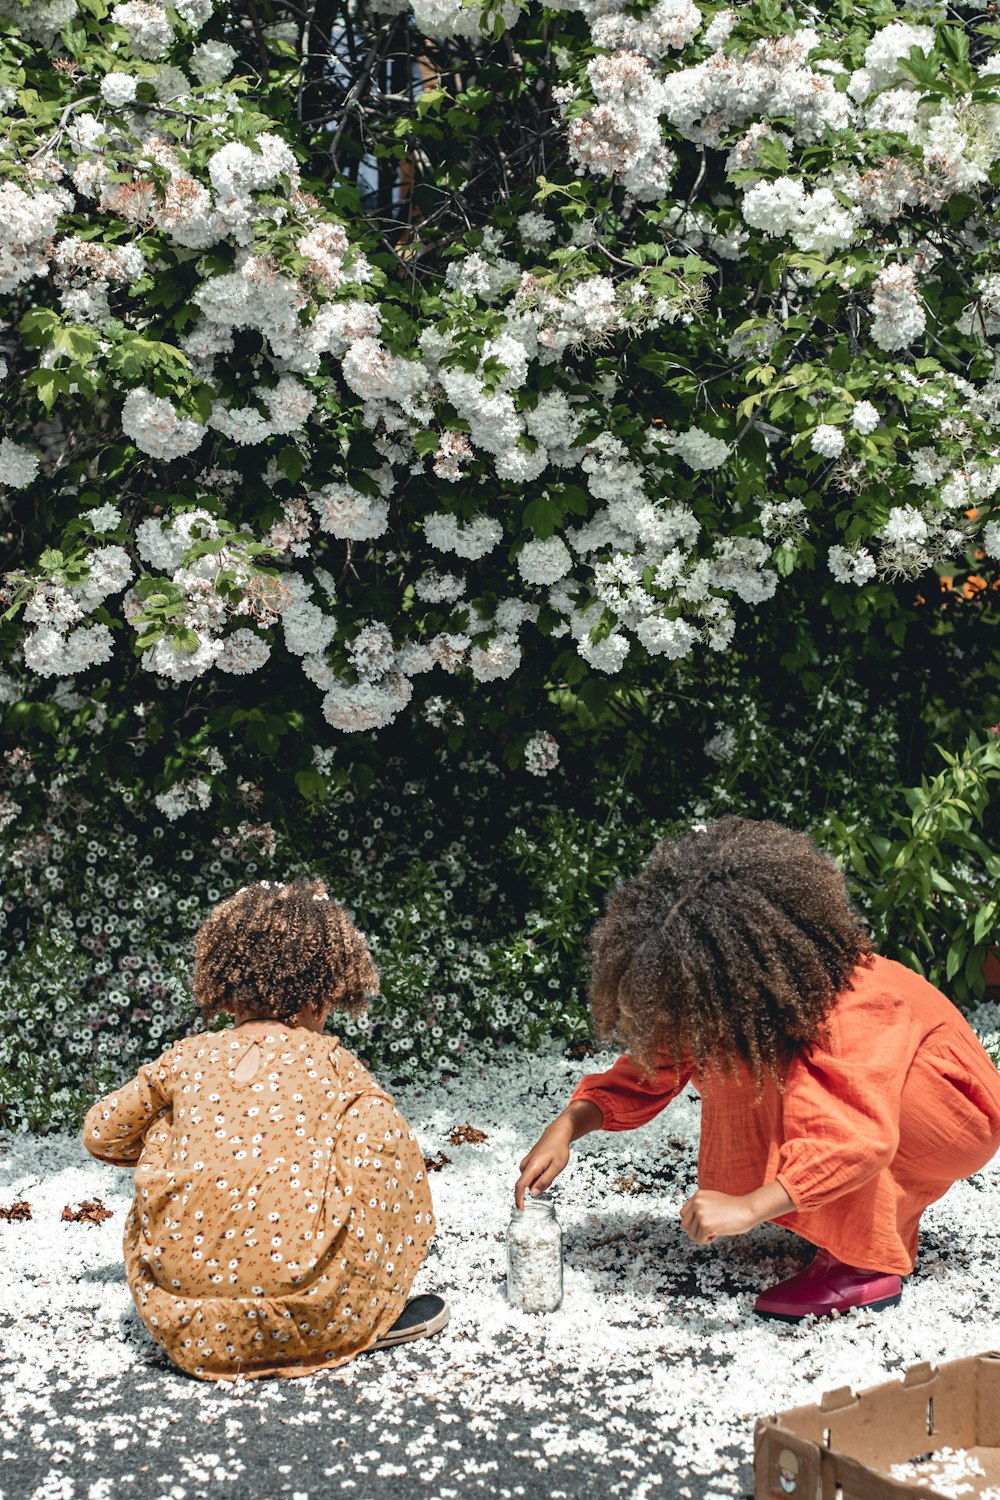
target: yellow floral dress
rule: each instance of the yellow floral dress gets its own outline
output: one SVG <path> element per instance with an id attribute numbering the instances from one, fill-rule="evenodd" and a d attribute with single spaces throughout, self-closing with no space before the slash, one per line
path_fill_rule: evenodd
<path id="1" fill-rule="evenodd" d="M 183 1038 L 123 1088 L 96 1103 L 87 1114 L 82 1138 L 89 1153 L 106 1162 L 135 1166 L 135 1194 L 122 1241 L 127 1277 L 139 1315 L 158 1345 L 178 1368 L 205 1380 L 301 1375 L 345 1363 L 372 1345 L 400 1314 L 434 1231 L 431 1199 L 420 1148 L 389 1096 L 335 1037 L 256 1021 L 248 1026 Z"/>

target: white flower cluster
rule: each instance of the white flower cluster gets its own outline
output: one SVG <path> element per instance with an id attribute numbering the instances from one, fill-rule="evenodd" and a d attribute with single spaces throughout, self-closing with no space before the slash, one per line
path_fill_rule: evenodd
<path id="1" fill-rule="evenodd" d="M 423 529 L 428 543 L 440 552 L 452 552 L 465 559 L 477 560 L 487 555 L 500 543 L 504 532 L 499 522 L 481 514 L 463 522 L 446 512 L 430 513 L 424 518 Z"/>
<path id="2" fill-rule="evenodd" d="M 39 471 L 40 463 L 38 456 L 14 443 L 8 438 L 4 437 L 0 442 L 0 485 L 5 485 L 13 489 L 23 489 L 33 483 Z"/>
<path id="3" fill-rule="evenodd" d="M 354 684 L 337 677 L 327 669 L 329 683 L 323 702 L 323 714 L 329 724 L 345 732 L 361 732 L 385 728 L 407 706 L 412 696 L 412 683 L 402 670 L 390 632 L 382 625 L 372 621 L 361 629 L 348 645 L 347 653 L 358 679 Z"/>
<path id="4" fill-rule="evenodd" d="M 88 577 L 81 582 L 70 584 L 57 577 L 37 585 L 26 602 L 23 617 L 25 623 L 33 628 L 23 641 L 25 663 L 41 676 L 71 676 L 110 659 L 113 654 L 113 638 L 107 625 L 84 625 L 85 617 L 102 605 L 107 598 L 122 591 L 133 577 L 133 568 L 127 552 L 119 545 L 105 545 L 90 553 Z"/>
<path id="5" fill-rule="evenodd" d="M 189 811 L 207 809 L 211 801 L 212 793 L 210 784 L 202 778 L 192 778 L 183 782 L 176 783 L 167 790 L 154 796 L 154 803 L 158 810 L 172 823 Z"/>
<path id="6" fill-rule="evenodd" d="M 860 400 L 855 403 L 851 416 L 851 422 L 854 430 L 863 436 L 868 435 L 876 429 L 880 420 L 879 410 L 870 401 Z"/>
<path id="7" fill-rule="evenodd" d="M 863 546 L 845 547 L 838 544 L 829 549 L 828 564 L 831 573 L 837 582 L 861 586 L 875 578 L 877 571 L 875 560 L 869 551 Z"/>
<path id="8" fill-rule="evenodd" d="M 554 736 L 547 732 L 540 731 L 532 735 L 525 746 L 524 755 L 525 767 L 532 775 L 546 776 L 559 764 L 559 750 L 558 743 Z"/>
<path id="9" fill-rule="evenodd" d="M 137 76 L 119 72 L 109 72 L 103 79 L 100 86 L 101 97 L 112 107 L 121 107 L 135 100 L 138 80 Z"/>
<path id="10" fill-rule="evenodd" d="M 114 653 L 114 644 L 110 628 L 100 624 L 63 631 L 51 624 L 41 624 L 26 637 L 23 644 L 25 665 L 39 676 L 73 677 L 111 659 Z"/>
<path id="11" fill-rule="evenodd" d="M 73 195 L 64 188 L 39 188 L 28 193 L 18 183 L 8 180 L 0 184 L 0 292 L 9 293 L 25 282 L 46 274 L 48 267 L 47 250 L 62 215 L 72 209 L 74 202 Z"/>
<path id="12" fill-rule="evenodd" d="M 588 78 L 597 103 L 589 112 L 568 119 L 567 136 L 571 156 L 578 164 L 578 172 L 616 179 L 638 200 L 652 200 L 665 195 L 677 164 L 676 155 L 663 141 L 659 118 L 666 110 L 666 90 L 646 58 L 631 50 L 595 57 L 588 65 Z M 556 99 L 568 109 L 579 95 L 569 86 L 556 91 Z M 611 17 L 608 25 L 623 18 Z"/>
<path id="13" fill-rule="evenodd" d="M 525 582 L 531 585 L 543 585 L 555 583 L 571 571 L 573 563 L 572 554 L 561 538 L 553 537 L 548 539 L 529 541 L 523 546 L 517 557 L 518 571 Z"/>
<path id="14" fill-rule="evenodd" d="M 845 445 L 845 439 L 841 430 L 835 426 L 828 423 L 821 423 L 813 430 L 810 440 L 810 445 L 813 451 L 824 458 L 836 458 L 843 452 Z"/>
<path id="15" fill-rule="evenodd" d="M 892 264 L 882 269 L 876 277 L 871 302 L 872 321 L 871 334 L 874 341 L 881 349 L 890 352 L 908 347 L 924 330 L 926 325 L 926 312 L 919 295 L 916 273 L 910 265 Z"/>
<path id="16" fill-rule="evenodd" d="M 275 187 L 285 177 L 294 188 L 298 182 L 298 169 L 294 154 L 278 136 L 265 132 L 255 138 L 255 150 L 239 141 L 230 142 L 212 155 L 207 163 L 207 172 L 213 188 L 220 200 L 238 200 L 248 197 L 252 192 Z"/>
<path id="17" fill-rule="evenodd" d="M 378 498 L 364 495 L 348 484 L 341 482 L 331 482 L 310 495 L 310 501 L 322 530 L 342 539 L 354 541 L 372 540 L 382 536 L 388 528 L 389 512 L 388 503 Z"/>
<path id="18" fill-rule="evenodd" d="M 466 584 L 461 578 L 453 574 L 433 571 L 422 576 L 414 585 L 414 591 L 418 599 L 425 602 L 451 604 L 463 597 L 466 591 Z"/>
<path id="19" fill-rule="evenodd" d="M 810 193 L 799 179 L 786 176 L 773 180 L 764 180 L 750 187 L 743 196 L 742 213 L 745 223 L 772 236 L 789 236 L 796 247 L 802 251 L 827 256 L 850 245 L 858 234 L 859 212 L 842 203 L 831 186 L 819 186 Z"/>
<path id="20" fill-rule="evenodd" d="M 128 46 L 135 57 L 153 60 L 161 58 L 174 39 L 174 32 L 166 11 L 162 6 L 143 0 L 128 0 L 113 7 L 111 13 L 111 21 L 128 32 Z"/>
<path id="21" fill-rule="evenodd" d="M 183 416 L 167 398 L 154 396 L 146 387 L 140 386 L 129 392 L 123 404 L 121 416 L 122 429 L 143 453 L 162 460 L 169 460 L 189 454 L 199 446 L 206 432 L 206 427 L 193 418 Z"/>
<path id="22" fill-rule="evenodd" d="M 729 454 L 729 446 L 722 440 L 711 435 L 700 428 L 692 427 L 685 432 L 670 434 L 664 441 L 662 445 L 666 450 L 676 452 L 692 470 L 710 470 L 720 467 L 726 460 Z"/>

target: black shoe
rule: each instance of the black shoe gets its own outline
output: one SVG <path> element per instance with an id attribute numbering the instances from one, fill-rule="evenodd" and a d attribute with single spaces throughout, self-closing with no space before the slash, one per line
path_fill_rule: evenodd
<path id="1" fill-rule="evenodd" d="M 450 1310 L 442 1297 L 432 1294 L 425 1294 L 410 1299 L 397 1319 L 385 1333 L 377 1339 L 371 1347 L 375 1349 L 386 1348 L 432 1335 L 442 1330 L 450 1320 Z"/>

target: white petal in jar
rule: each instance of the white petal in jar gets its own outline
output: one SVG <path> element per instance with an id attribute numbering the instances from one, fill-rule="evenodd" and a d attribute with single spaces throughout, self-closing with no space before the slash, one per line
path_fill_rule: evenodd
<path id="1" fill-rule="evenodd" d="M 543 1193 L 536 1197 L 526 1196 L 524 1211 L 514 1210 L 507 1231 L 508 1272 L 507 1276 L 508 1300 L 511 1306 L 527 1312 L 547 1312 L 556 1310 L 560 1306 L 563 1295 L 562 1235 L 552 1203 Z"/>

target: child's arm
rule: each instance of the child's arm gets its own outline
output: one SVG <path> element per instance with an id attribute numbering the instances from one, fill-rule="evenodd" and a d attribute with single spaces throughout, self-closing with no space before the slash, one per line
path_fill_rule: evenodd
<path id="1" fill-rule="evenodd" d="M 719 1237 L 736 1236 L 746 1233 L 758 1225 L 794 1212 L 796 1204 L 779 1181 L 772 1181 L 745 1195 L 735 1196 L 716 1191 L 700 1189 L 683 1204 L 680 1216 L 681 1224 L 690 1239 L 697 1244 L 709 1244 Z"/>
<path id="2" fill-rule="evenodd" d="M 144 1135 L 152 1123 L 170 1110 L 172 1102 L 171 1068 L 176 1050 L 172 1048 L 160 1058 L 142 1068 L 136 1078 L 117 1091 L 96 1102 L 87 1113 L 83 1129 L 83 1143 L 88 1152 L 98 1159 L 111 1164 L 127 1166 L 135 1164 L 141 1155 Z"/>
<path id="3" fill-rule="evenodd" d="M 532 1196 L 536 1196 L 550 1185 L 568 1164 L 572 1142 L 592 1131 L 602 1128 L 602 1116 L 599 1108 L 588 1100 L 573 1100 L 556 1120 L 551 1123 L 525 1158 L 520 1163 L 521 1174 L 515 1186 L 515 1202 L 518 1209 L 523 1210 L 526 1190 L 530 1189 Z"/>
<path id="4" fill-rule="evenodd" d="M 625 1054 L 605 1073 L 586 1076 L 577 1087 L 566 1110 L 550 1125 L 520 1164 L 521 1174 L 515 1186 L 515 1204 L 523 1210 L 525 1191 L 530 1188 L 534 1196 L 548 1187 L 567 1165 L 572 1142 L 595 1130 L 623 1130 L 635 1128 L 651 1120 L 679 1093 L 691 1076 L 691 1068 L 683 1069 L 667 1062 L 658 1065 L 651 1076 L 644 1074 L 630 1057 Z"/>

